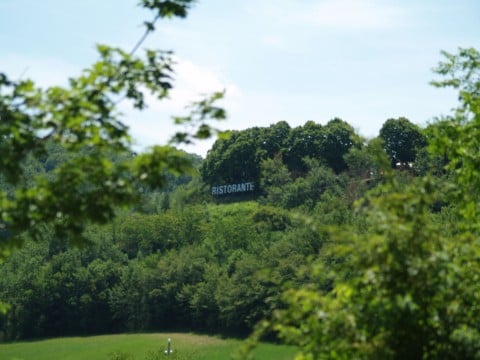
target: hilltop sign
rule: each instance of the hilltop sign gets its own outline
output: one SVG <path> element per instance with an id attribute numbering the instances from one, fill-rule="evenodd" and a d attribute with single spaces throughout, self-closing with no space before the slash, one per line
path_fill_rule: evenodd
<path id="1" fill-rule="evenodd" d="M 215 186 L 212 186 L 211 191 L 212 196 L 217 196 L 233 194 L 238 193 L 251 192 L 255 191 L 255 184 L 252 182 L 244 182 L 246 183 L 231 184 Z"/>

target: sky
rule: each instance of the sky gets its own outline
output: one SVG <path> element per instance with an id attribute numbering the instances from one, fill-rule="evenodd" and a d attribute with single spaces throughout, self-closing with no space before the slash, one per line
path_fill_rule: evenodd
<path id="1" fill-rule="evenodd" d="M 454 91 L 431 87 L 429 82 L 436 78 L 432 70 L 442 59 L 440 51 L 456 52 L 459 46 L 480 48 L 480 0 L 199 0 L 185 19 L 165 20 L 157 23 L 156 30 L 143 44 L 144 48 L 173 50 L 175 54 L 175 87 L 167 101 L 149 100 L 149 110 L 137 113 L 124 104 L 120 105 L 138 150 L 156 144 L 165 144 L 176 131 L 183 130 L 172 125 L 171 116 L 187 114 L 186 105 L 211 92 L 226 90 L 226 97 L 221 103 L 228 113 L 227 121 L 213 125 L 223 129 L 243 129 L 255 126 L 268 126 L 284 119 L 294 128 L 310 120 L 323 124 L 336 117 L 345 120 L 366 138 L 375 137 L 386 119 L 403 116 L 422 126 L 449 112 L 458 103 Z M 102 43 L 131 50 L 145 30 L 142 22 L 152 20 L 153 14 L 138 7 L 136 0 L 0 0 L 0 72 L 5 72 L 12 78 L 31 78 L 43 86 L 66 85 L 68 77 L 77 75 L 97 59 L 95 44 Z M 205 156 L 214 140 L 198 142 L 185 150 Z"/>

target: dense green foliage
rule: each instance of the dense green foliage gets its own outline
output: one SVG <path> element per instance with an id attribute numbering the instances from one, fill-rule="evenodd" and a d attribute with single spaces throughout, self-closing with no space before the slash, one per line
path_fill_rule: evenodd
<path id="1" fill-rule="evenodd" d="M 216 206 L 200 181 L 180 177 L 170 191 L 154 192 L 146 190 L 137 210 L 118 211 L 116 220 L 105 225 L 89 225 L 83 234 L 90 244 L 84 248 L 70 248 L 50 227 L 43 227 L 39 242 L 27 241 L 0 266 L 0 299 L 12 306 L 0 323 L 3 339 L 17 339 L 50 336 L 112 332 L 187 328 L 206 331 L 245 334 L 277 304 L 281 282 L 288 280 L 297 282 L 296 269 L 304 264 L 306 257 L 315 255 L 322 246 L 322 237 L 304 226 L 305 220 L 301 214 L 317 207 L 333 224 L 351 220 L 348 207 L 351 200 L 340 195 L 348 184 L 347 175 L 340 176 L 312 161 L 305 177 L 290 181 L 284 192 L 281 206 L 272 199 L 278 188 L 265 186 L 266 195 L 257 201 L 243 202 Z M 61 149 L 54 146 L 43 161 L 32 161 L 28 171 L 42 173 L 47 179 L 54 170 L 54 161 L 65 161 Z M 335 200 L 335 209 L 331 208 L 332 196 L 343 197 Z M 298 209 L 292 213 L 285 209 Z"/>
<path id="2" fill-rule="evenodd" d="M 306 158 L 311 158 L 339 173 L 347 169 L 344 157 L 352 147 L 361 147 L 360 139 L 349 124 L 339 119 L 333 119 L 323 126 L 312 121 L 293 129 L 284 121 L 274 124 L 267 128 L 256 127 L 240 131 L 233 131 L 227 139 L 218 139 L 208 154 L 200 170 L 204 181 L 209 184 L 227 184 L 247 181 L 260 182 L 261 168 L 262 161 L 280 158 L 293 176 L 304 175 L 308 170 L 308 165 L 305 161 Z"/>
<path id="3" fill-rule="evenodd" d="M 435 70 L 442 77 L 433 85 L 458 89 L 460 103 L 453 115 L 438 120 L 423 130 L 404 118 L 386 120 L 377 138 L 364 142 L 347 122 L 335 118 L 323 126 L 312 121 L 293 129 L 285 122 L 233 132 L 217 140 L 204 161 L 169 146 L 155 147 L 142 155 L 132 153 L 129 135 L 116 110 L 117 103 L 126 97 L 138 110 L 145 107 L 143 90 L 151 90 L 160 100 L 169 94 L 172 73 L 170 53 L 146 50 L 144 57 L 134 55 L 141 41 L 130 53 L 99 44 L 100 60 L 63 88 L 40 89 L 30 81 L 13 81 L 0 73 L 0 311 L 10 308 L 0 319 L 0 340 L 14 340 L 50 336 L 131 331 L 185 329 L 222 333 L 247 334 L 259 323 L 252 339 L 269 336 L 299 347 L 298 359 L 480 359 L 479 217 L 480 53 L 473 49 L 460 49 L 458 55 L 444 53 L 446 60 Z M 221 92 L 194 104 L 190 115 L 174 118 L 175 122 L 196 124 L 194 133 L 177 133 L 173 141 L 186 142 L 210 136 L 214 131 L 205 121 L 225 118 L 225 112 L 214 105 Z M 145 23 L 147 36 L 159 17 L 186 16 L 192 0 L 160 1 L 142 0 L 141 5 L 155 12 L 155 20 Z M 253 181 L 259 190 L 253 197 L 222 202 L 210 196 L 208 186 Z M 24 245 L 4 261 L 13 246 Z M 70 241 L 82 246 L 69 248 Z"/>
<path id="4" fill-rule="evenodd" d="M 26 239 L 23 248 L 13 253 L 0 268 L 0 300 L 11 305 L 11 309 L 0 321 L 1 337 L 6 340 L 65 335 L 172 329 L 190 329 L 220 333 L 248 334 L 256 323 L 269 315 L 281 302 L 280 295 L 285 282 L 299 286 L 309 281 L 310 274 L 297 274 L 323 247 L 327 235 L 312 225 L 363 226 L 364 220 L 352 211 L 352 203 L 380 180 L 381 161 L 375 158 L 374 144 L 351 146 L 350 142 L 344 163 L 349 169 L 338 173 L 325 162 L 305 154 L 303 171 L 290 170 L 279 154 L 262 161 L 258 170 L 262 192 L 256 200 L 219 205 L 212 198 L 206 185 L 197 177 L 165 175 L 170 184 L 162 191 L 153 191 L 148 187 L 143 187 L 141 197 L 135 206 L 128 209 L 116 208 L 116 219 L 103 225 L 92 224 L 85 227 L 83 234 L 90 246 L 72 249 L 51 226 L 40 227 L 41 234 L 33 241 Z M 69 163 L 71 156 L 67 148 L 50 142 L 43 157 L 30 159 L 22 168 L 33 177 L 54 178 L 58 169 Z M 322 128 L 351 128 L 339 119 Z M 202 159 L 183 154 L 188 161 L 201 167 Z M 113 163 L 124 161 L 123 155 L 112 153 L 109 158 Z M 285 123 L 279 123 L 278 128 L 289 129 Z M 368 164 L 368 174 L 359 170 Z M 287 132 L 290 141 L 295 142 L 292 133 Z M 310 121 L 305 127 L 316 128 Z M 250 133 L 250 129 L 238 134 Z"/>
<path id="5" fill-rule="evenodd" d="M 338 357 L 418 357 L 424 354 L 447 354 L 451 351 L 469 351 L 468 339 L 474 339 L 475 299 L 476 289 L 474 235 L 455 231 L 467 199 L 460 201 L 451 184 L 454 169 L 421 177 L 411 169 L 393 169 L 382 138 L 362 143 L 348 124 L 335 119 L 323 127 L 312 122 L 295 129 L 282 122 L 265 129 L 255 128 L 233 134 L 241 140 L 257 132 L 301 146 L 295 136 L 306 136 L 303 129 L 321 131 L 322 137 L 307 137 L 313 145 L 323 140 L 343 154 L 342 163 L 321 156 L 321 146 L 305 147 L 300 167 L 292 167 L 283 147 L 271 145 L 268 156 L 258 158 L 257 174 L 261 191 L 255 200 L 218 204 L 209 193 L 208 185 L 198 177 L 164 175 L 171 183 L 160 192 L 138 183 L 141 195 L 133 208 L 115 208 L 116 219 L 101 225 L 85 225 L 82 235 L 91 245 L 72 249 L 54 226 L 39 226 L 35 242 L 26 237 L 24 246 L 0 265 L 0 299 L 12 307 L 0 321 L 1 338 L 11 340 L 50 336 L 183 329 L 221 333 L 248 334 L 261 319 L 272 319 L 264 329 L 286 341 L 299 346 L 304 354 L 327 358 L 338 352 Z M 22 171 L 33 179 L 55 180 L 58 171 L 73 158 L 91 150 L 81 148 L 78 155 L 70 153 L 68 146 L 47 142 L 43 156 L 31 156 L 22 165 Z M 437 146 L 442 129 L 449 123 L 445 120 L 437 127 L 428 129 L 430 145 Z M 181 157 L 203 170 L 207 161 L 183 153 Z M 112 152 L 107 155 L 113 164 L 133 157 L 127 154 Z M 266 141 L 244 148 L 256 154 L 266 153 Z M 240 143 L 219 139 L 226 155 Z M 15 186 L 5 183 L 1 186 L 6 193 L 14 191 Z M 208 154 L 223 154 L 218 149 Z"/>

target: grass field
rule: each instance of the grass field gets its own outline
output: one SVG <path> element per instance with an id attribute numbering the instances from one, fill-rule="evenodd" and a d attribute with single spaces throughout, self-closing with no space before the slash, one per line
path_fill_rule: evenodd
<path id="1" fill-rule="evenodd" d="M 163 352 L 166 348 L 168 338 L 172 339 L 173 354 L 169 357 L 170 359 L 227 360 L 231 358 L 231 354 L 242 344 L 240 340 L 218 338 L 209 336 L 180 333 L 161 333 L 157 334 L 130 334 L 83 337 L 61 338 L 37 341 L 0 344 L 0 359 L 5 360 L 99 360 L 145 360 L 168 359 Z M 255 359 L 262 360 L 272 359 L 279 360 L 293 359 L 294 349 L 286 346 L 267 344 L 261 344 L 255 352 Z"/>

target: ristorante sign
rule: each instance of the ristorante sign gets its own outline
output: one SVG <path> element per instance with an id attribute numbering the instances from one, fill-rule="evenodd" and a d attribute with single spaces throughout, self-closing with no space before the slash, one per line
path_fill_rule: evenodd
<path id="1" fill-rule="evenodd" d="M 226 195 L 238 193 L 251 192 L 255 191 L 255 184 L 252 182 L 244 182 L 246 183 L 230 184 L 224 185 L 212 186 L 211 190 L 211 194 L 214 196 Z"/>

